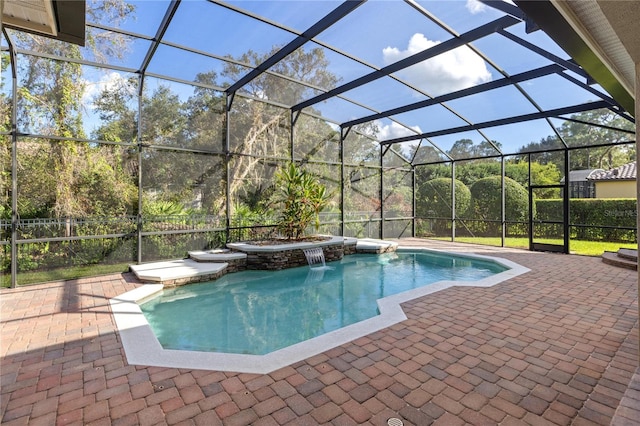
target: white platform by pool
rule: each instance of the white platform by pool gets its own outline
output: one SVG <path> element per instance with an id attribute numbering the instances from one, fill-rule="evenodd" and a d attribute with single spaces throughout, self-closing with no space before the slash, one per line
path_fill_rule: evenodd
<path id="1" fill-rule="evenodd" d="M 162 283 L 172 281 L 195 277 L 206 276 L 216 274 L 223 271 L 227 268 L 228 263 L 203 263 L 188 259 L 175 260 L 135 265 L 130 265 L 130 269 L 141 281 Z"/>
<path id="2" fill-rule="evenodd" d="M 390 251 L 395 251 L 399 245 L 395 242 L 376 239 L 365 238 L 363 239 L 358 239 L 356 245 L 356 252 L 363 252 L 384 253 Z"/>
<path id="3" fill-rule="evenodd" d="M 196 261 L 201 262 L 226 262 L 236 260 L 246 259 L 248 254 L 244 253 L 232 252 L 229 250 L 210 250 L 208 251 L 192 251 L 188 252 L 190 258 Z"/>

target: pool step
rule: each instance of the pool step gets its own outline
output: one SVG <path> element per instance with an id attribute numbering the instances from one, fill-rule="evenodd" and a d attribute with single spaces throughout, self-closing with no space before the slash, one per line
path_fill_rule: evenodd
<path id="1" fill-rule="evenodd" d="M 637 270 L 638 263 L 638 259 L 637 250 L 627 249 L 620 249 L 616 252 L 604 252 L 602 256 L 602 261 L 607 264 L 634 270 Z"/>
<path id="2" fill-rule="evenodd" d="M 388 241 L 377 239 L 363 238 L 365 239 L 358 239 L 356 245 L 356 251 L 359 253 L 373 253 L 378 254 L 390 252 L 394 252 L 397 250 L 398 244 L 397 242 Z"/>
<path id="3" fill-rule="evenodd" d="M 637 250 L 631 249 L 626 249 L 622 248 L 618 250 L 617 255 L 622 258 L 636 262 L 637 262 L 638 258 L 638 254 Z"/>
<path id="4" fill-rule="evenodd" d="M 241 261 L 247 258 L 247 254 L 238 252 L 231 252 L 231 250 L 225 249 L 215 249 L 217 250 L 197 251 L 192 251 L 188 252 L 189 258 L 197 262 L 220 262 Z"/>
<path id="5" fill-rule="evenodd" d="M 189 259 L 174 260 L 133 265 L 129 267 L 139 280 L 146 282 L 160 283 L 167 287 L 175 286 L 193 282 L 206 281 L 216 279 L 225 274 L 229 263 L 205 263 L 199 262 Z"/>

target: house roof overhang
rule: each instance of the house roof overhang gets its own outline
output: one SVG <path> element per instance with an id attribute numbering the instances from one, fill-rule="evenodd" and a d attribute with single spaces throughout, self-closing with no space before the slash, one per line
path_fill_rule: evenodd
<path id="1" fill-rule="evenodd" d="M 637 30 L 637 22 L 640 22 L 640 9 L 637 2 L 615 2 L 603 0 L 582 0 L 578 1 L 556 0 L 514 0 L 517 5 L 582 67 L 590 74 L 593 79 L 612 95 L 614 99 L 630 113 L 634 113 L 635 105 L 635 64 L 640 62 L 640 34 Z"/>
<path id="2" fill-rule="evenodd" d="M 2 0 L 0 4 L 2 8 L 2 25 L 11 28 L 83 46 L 85 42 L 85 26 L 86 0 L 33 0 L 28 2 L 13 0 Z"/>

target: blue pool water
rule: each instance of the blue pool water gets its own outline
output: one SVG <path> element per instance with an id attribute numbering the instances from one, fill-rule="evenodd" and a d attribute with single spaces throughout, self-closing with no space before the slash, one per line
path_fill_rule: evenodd
<path id="1" fill-rule="evenodd" d="M 141 309 L 162 346 L 167 349 L 262 355 L 378 315 L 376 300 L 442 280 L 475 281 L 508 269 L 494 262 L 429 252 L 399 252 L 380 255 L 359 254 L 347 256 L 341 261 L 328 263 L 325 269 L 311 269 L 307 266 L 277 271 L 245 271 L 227 275 L 215 281 L 164 290 L 162 294 L 142 304 Z"/>

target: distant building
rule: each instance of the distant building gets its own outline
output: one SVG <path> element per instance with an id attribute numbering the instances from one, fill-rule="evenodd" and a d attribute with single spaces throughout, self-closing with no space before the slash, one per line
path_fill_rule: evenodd
<path id="1" fill-rule="evenodd" d="M 569 184 L 570 198 L 596 198 L 595 182 L 589 180 L 590 176 L 605 171 L 601 169 L 591 169 L 587 170 L 575 170 L 569 172 Z M 564 183 L 564 178 L 562 178 L 560 183 Z"/>
<path id="2" fill-rule="evenodd" d="M 636 180 L 637 170 L 635 161 L 609 170 L 604 170 L 591 174 L 586 178 L 595 185 L 595 198 L 637 198 Z"/>

